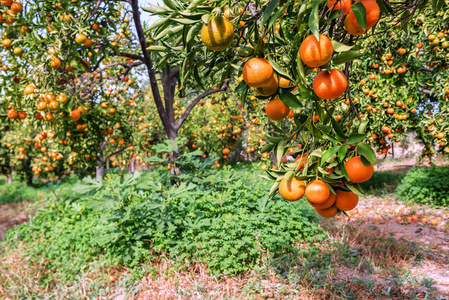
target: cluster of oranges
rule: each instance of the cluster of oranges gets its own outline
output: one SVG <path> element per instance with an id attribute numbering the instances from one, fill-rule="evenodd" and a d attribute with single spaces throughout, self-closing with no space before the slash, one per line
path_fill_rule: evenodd
<path id="1" fill-rule="evenodd" d="M 304 195 L 312 207 L 314 207 L 318 214 L 327 218 L 332 218 L 340 211 L 349 211 L 353 209 L 357 206 L 359 198 L 357 194 L 341 189 L 336 189 L 343 184 L 336 184 L 332 187 L 336 188 L 335 192 L 330 189 L 327 183 L 319 179 L 311 181 L 306 185 L 303 181 L 299 180 L 293 176 L 289 179 L 282 179 L 279 185 L 279 193 L 285 200 L 294 201 L 301 199 Z M 345 164 L 345 168 L 351 182 L 356 183 L 364 182 L 370 179 L 373 174 L 374 170 L 372 163 L 366 166 L 362 163 L 361 156 L 350 158 Z M 301 156 L 295 161 L 299 162 L 298 169 L 305 165 L 306 156 Z M 331 174 L 333 169 L 329 170 Z"/>

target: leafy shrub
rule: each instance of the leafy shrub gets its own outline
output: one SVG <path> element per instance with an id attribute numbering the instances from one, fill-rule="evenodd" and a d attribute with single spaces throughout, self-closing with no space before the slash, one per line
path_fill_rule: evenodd
<path id="1" fill-rule="evenodd" d="M 431 168 L 421 168 L 415 169 L 407 173 L 397 188 L 398 199 L 409 202 L 414 202 L 431 205 L 435 207 L 449 207 L 449 167 L 433 167 Z"/>
<path id="2" fill-rule="evenodd" d="M 376 193 L 380 194 L 383 192 L 389 193 L 393 193 L 400 182 L 404 175 L 398 173 L 393 171 L 382 171 L 380 172 L 376 171 L 371 178 L 367 181 L 360 184 L 364 191 L 371 193 Z"/>
<path id="3" fill-rule="evenodd" d="M 283 254 L 298 240 L 319 240 L 325 236 L 314 221 L 316 215 L 312 209 L 302 201 L 291 203 L 278 198 L 270 200 L 266 197 L 271 183 L 260 178 L 250 169 L 233 170 L 227 167 L 222 170 L 206 170 L 194 173 L 185 172 L 180 186 L 170 186 L 169 173 L 162 167 L 153 171 L 123 176 L 109 174 L 101 184 L 88 177 L 75 187 L 74 192 L 60 194 L 57 200 L 48 200 L 47 205 L 36 213 L 30 221 L 9 234 L 9 242 L 16 237 L 28 245 L 28 255 L 35 258 L 36 262 L 45 261 L 48 270 L 46 282 L 57 276 L 63 280 L 70 280 L 87 265 L 106 259 L 110 264 L 122 264 L 139 270 L 139 263 L 156 255 L 168 255 L 179 263 L 200 261 L 207 263 L 210 271 L 216 273 L 233 274 L 250 269 L 261 262 L 267 251 L 272 257 Z"/>

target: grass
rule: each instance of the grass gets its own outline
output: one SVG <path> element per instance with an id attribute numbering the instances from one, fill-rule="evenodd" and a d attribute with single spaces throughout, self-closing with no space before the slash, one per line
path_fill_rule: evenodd
<path id="1" fill-rule="evenodd" d="M 411 275 L 410 270 L 428 260 L 437 261 L 436 255 L 418 244 L 383 233 L 371 226 L 354 222 L 344 223 L 326 221 L 321 224 L 329 230 L 329 240 L 318 244 L 308 244 L 298 243 L 296 247 L 297 251 L 273 260 L 262 256 L 263 263 L 250 271 L 236 276 L 215 276 L 206 272 L 207 266 L 199 263 L 190 265 L 188 269 L 176 270 L 171 260 L 162 258 L 141 265 L 145 275 L 140 278 L 135 277 L 124 267 L 104 268 L 94 265 L 90 266 L 69 285 L 58 283 L 49 289 L 35 284 L 40 272 L 44 271 L 41 264 L 30 264 L 29 258 L 21 255 L 20 248 L 13 250 L 1 266 L 0 295 L 2 295 L 2 282 L 6 279 L 15 281 L 14 289 L 3 290 L 14 299 L 25 293 L 29 295 L 77 299 L 126 296 L 130 299 L 259 299 L 263 298 L 276 299 L 287 298 L 302 299 L 413 299 L 425 297 L 427 299 L 446 299 L 434 292 L 431 279 Z"/>
<path id="2" fill-rule="evenodd" d="M 370 194 L 379 195 L 394 193 L 396 190 L 396 188 L 400 183 L 404 175 L 394 171 L 375 171 L 373 175 L 369 180 L 365 182 L 360 184 L 364 191 Z"/>
<path id="3" fill-rule="evenodd" d="M 34 182 L 32 186 L 27 186 L 25 182 L 20 180 L 19 176 L 13 176 L 13 184 L 7 184 L 7 180 L 6 176 L 0 176 L 0 204 L 17 203 L 25 201 L 33 202 L 45 199 L 47 197 L 52 193 L 47 189 L 47 184 L 43 182 Z M 61 189 L 71 189 L 80 179 L 75 175 L 73 175 L 68 177 L 63 180 L 60 186 Z"/>
<path id="4" fill-rule="evenodd" d="M 413 299 L 420 298 L 440 300 L 446 298 L 436 293 L 431 279 L 413 274 L 415 269 L 420 269 L 427 261 L 447 268 L 448 261 L 441 261 L 437 253 L 420 244 L 385 233 L 365 220 L 346 222 L 333 220 L 321 222 L 321 226 L 327 231 L 328 238 L 320 242 L 304 242 L 298 241 L 283 255 L 272 257 L 267 249 L 259 248 L 259 263 L 250 270 L 231 276 L 209 273 L 207 263 L 187 262 L 181 270 L 177 261 L 164 255 L 156 255 L 150 251 L 151 260 L 142 261 L 137 267 L 128 268 L 122 264 L 112 264 L 99 255 L 97 260 L 86 263 L 71 282 L 64 282 L 55 277 L 44 285 L 36 283 L 41 281 L 42 275 L 51 273 L 43 259 L 33 259 L 28 255 L 30 244 L 24 243 L 13 245 L 3 244 L 0 250 L 0 297 L 5 296 L 16 299 L 26 296 L 33 298 L 67 298 L 74 299 L 128 297 L 132 299 L 259 299 L 263 298 L 318 299 Z M 374 194 L 386 194 L 393 193 L 402 176 L 391 171 L 376 172 L 370 181 L 364 184 L 364 189 Z M 78 180 L 74 178 L 70 178 L 61 185 L 68 192 Z M 44 242 L 45 238 L 43 234 L 40 239 L 33 240 L 35 244 Z M 39 186 L 38 191 L 44 193 L 44 186 Z M 5 186 L 0 184 L 0 190 Z"/>

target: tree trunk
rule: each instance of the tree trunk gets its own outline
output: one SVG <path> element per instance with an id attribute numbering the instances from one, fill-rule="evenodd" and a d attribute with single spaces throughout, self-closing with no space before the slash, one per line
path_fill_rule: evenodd
<path id="1" fill-rule="evenodd" d="M 135 158 L 131 158 L 130 165 L 128 167 L 128 173 L 131 174 L 135 172 Z"/>
<path id="2" fill-rule="evenodd" d="M 105 167 L 103 162 L 101 161 L 97 161 L 98 165 L 96 167 L 96 181 L 98 182 L 102 182 L 100 181 L 104 180 L 105 174 Z"/>
<path id="3" fill-rule="evenodd" d="M 106 162 L 106 169 L 109 170 L 110 168 L 110 163 L 108 159 Z"/>
<path id="4" fill-rule="evenodd" d="M 32 186 L 33 184 L 33 177 L 34 173 L 31 171 L 30 164 L 30 157 L 28 156 L 26 160 L 25 160 L 23 164 L 24 168 L 24 171 L 26 179 L 26 185 L 28 186 Z"/>
<path id="5" fill-rule="evenodd" d="M 33 184 L 33 173 L 27 173 L 27 178 L 26 185 L 28 186 L 32 186 Z"/>
<path id="6" fill-rule="evenodd" d="M 12 174 L 10 173 L 8 174 L 7 175 L 7 184 L 12 184 L 13 180 L 12 182 Z"/>

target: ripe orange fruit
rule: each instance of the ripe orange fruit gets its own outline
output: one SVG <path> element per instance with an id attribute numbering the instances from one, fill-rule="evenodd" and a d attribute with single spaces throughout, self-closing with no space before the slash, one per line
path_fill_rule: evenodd
<path id="1" fill-rule="evenodd" d="M 56 57 L 54 57 L 50 64 L 51 67 L 56 70 L 57 69 L 61 66 L 61 61 Z"/>
<path id="2" fill-rule="evenodd" d="M 230 149 L 228 148 L 224 148 L 222 151 L 223 154 L 226 155 L 230 153 Z"/>
<path id="3" fill-rule="evenodd" d="M 334 217 L 337 213 L 338 211 L 336 207 L 335 206 L 331 206 L 331 207 L 324 209 L 319 209 L 317 208 L 315 209 L 317 213 L 321 216 L 325 218 L 330 218 Z"/>
<path id="4" fill-rule="evenodd" d="M 294 176 L 290 180 L 282 179 L 279 186 L 279 193 L 283 199 L 290 201 L 296 201 L 300 199 L 304 196 L 305 190 L 305 183 L 302 181 L 297 180 Z"/>
<path id="5" fill-rule="evenodd" d="M 313 203 L 309 201 L 309 205 L 310 204 L 316 209 L 325 209 L 330 207 L 333 206 L 336 200 L 336 195 L 332 193 L 330 193 L 330 195 L 328 199 L 325 202 L 318 204 Z"/>
<path id="6" fill-rule="evenodd" d="M 372 0 L 360 0 L 355 3 L 355 4 L 359 3 L 363 4 L 366 10 L 366 30 L 368 30 L 376 24 L 379 19 L 380 13 L 380 9 L 376 1 Z M 356 17 L 353 11 L 351 10 L 350 10 L 348 15 L 350 23 L 356 28 L 363 31 L 363 30 L 359 25 L 357 22 Z"/>
<path id="7" fill-rule="evenodd" d="M 66 95 L 65 94 L 61 94 L 57 96 L 57 101 L 58 101 L 63 104 L 65 104 L 66 103 L 68 99 Z"/>
<path id="8" fill-rule="evenodd" d="M 272 95 L 276 93 L 278 89 L 279 84 L 278 83 L 278 77 L 275 75 L 273 75 L 271 80 L 270 81 L 270 82 L 263 86 L 259 87 L 254 87 L 255 92 L 260 95 L 263 96 L 267 97 Z"/>
<path id="9" fill-rule="evenodd" d="M 250 58 L 245 64 L 243 70 L 243 76 L 244 80 L 249 86 L 254 87 L 261 87 L 266 86 L 272 82 L 274 72 L 272 67 L 267 59 L 261 58 Z"/>
<path id="10" fill-rule="evenodd" d="M 360 156 L 359 156 L 349 159 L 345 164 L 345 168 L 351 182 L 358 183 L 364 182 L 370 179 L 373 174 L 374 170 L 373 163 L 368 166 L 363 165 L 362 161 Z"/>
<path id="11" fill-rule="evenodd" d="M 330 191 L 326 183 L 320 180 L 314 180 L 310 182 L 309 183 L 305 190 L 305 194 L 307 199 L 311 202 L 317 204 L 323 203 L 327 201 L 330 196 Z"/>
<path id="12" fill-rule="evenodd" d="M 18 118 L 18 114 L 16 110 L 15 109 L 11 109 L 7 111 L 7 114 L 8 118 L 13 119 L 14 119 Z"/>
<path id="13" fill-rule="evenodd" d="M 332 57 L 333 51 L 333 46 L 330 39 L 320 33 L 319 38 L 319 42 L 314 35 L 310 35 L 306 38 L 305 38 L 300 47 L 299 51 L 301 59 L 307 66 L 312 67 L 319 67 L 324 65 L 329 62 Z"/>
<path id="14" fill-rule="evenodd" d="M 287 116 L 290 111 L 290 108 L 286 105 L 278 98 L 272 100 L 265 105 L 265 111 L 267 115 L 271 120 L 278 121 L 282 120 Z"/>
<path id="15" fill-rule="evenodd" d="M 340 97 L 345 91 L 348 85 L 347 79 L 343 72 L 339 70 L 335 69 L 331 69 L 329 74 L 328 70 L 324 70 L 318 73 L 313 82 L 313 89 L 319 98 L 324 99 L 332 99 Z"/>
<path id="16" fill-rule="evenodd" d="M 75 38 L 75 42 L 78 44 L 84 44 L 87 39 L 87 37 L 86 36 L 82 34 L 78 34 Z"/>
<path id="17" fill-rule="evenodd" d="M 344 26 L 347 32 L 355 36 L 359 36 L 365 33 L 367 31 L 363 31 L 363 30 L 358 24 L 354 25 L 351 21 L 349 17 L 349 15 L 348 14 L 345 18 L 344 22 Z"/>
<path id="18" fill-rule="evenodd" d="M 26 95 L 30 95 L 30 94 L 34 93 L 35 87 L 32 85 L 27 85 L 24 90 L 24 92 Z"/>
<path id="19" fill-rule="evenodd" d="M 280 77 L 279 80 L 279 85 L 283 88 L 288 88 L 293 87 L 294 83 L 293 81 L 292 83 L 292 81 L 282 77 Z"/>
<path id="20" fill-rule="evenodd" d="M 353 209 L 357 206 L 359 199 L 358 195 L 350 191 L 337 190 L 336 192 L 337 194 L 335 204 L 335 206 L 339 209 L 343 211 L 349 211 Z"/>
<path id="21" fill-rule="evenodd" d="M 201 38 L 204 45 L 209 49 L 215 51 L 222 51 L 229 47 L 232 43 L 234 38 L 234 28 L 227 18 L 217 16 L 209 19 L 208 24 L 203 24 L 201 32 Z"/>
<path id="22" fill-rule="evenodd" d="M 338 3 L 337 0 L 329 0 L 327 4 L 328 8 L 331 9 L 340 11 L 342 9 L 344 14 L 347 14 L 351 8 L 352 5 L 351 0 L 338 0 Z"/>
<path id="23" fill-rule="evenodd" d="M 0 3 L 5 6 L 10 6 L 12 4 L 13 0 L 0 0 Z"/>
<path id="24" fill-rule="evenodd" d="M 16 14 L 21 13 L 23 11 L 23 7 L 21 3 L 19 2 L 13 2 L 11 5 L 11 10 Z"/>
<path id="25" fill-rule="evenodd" d="M 81 111 L 77 109 L 73 110 L 70 114 L 71 119 L 73 122 L 77 122 L 80 119 L 81 115 Z"/>

